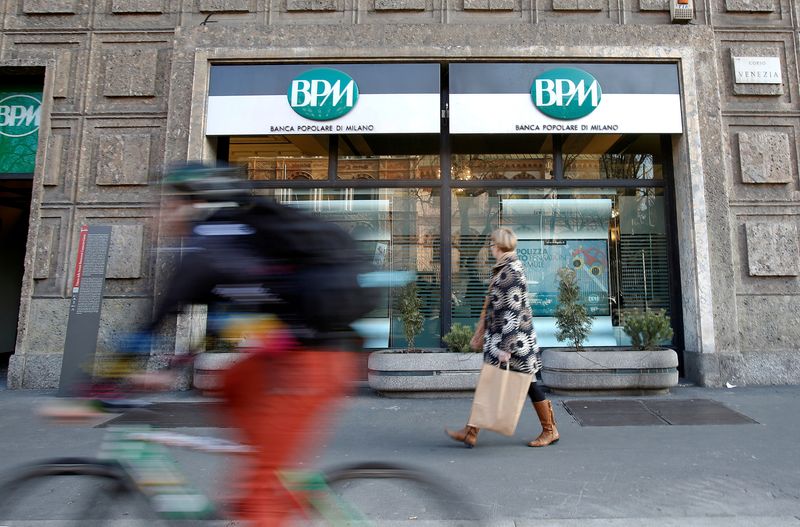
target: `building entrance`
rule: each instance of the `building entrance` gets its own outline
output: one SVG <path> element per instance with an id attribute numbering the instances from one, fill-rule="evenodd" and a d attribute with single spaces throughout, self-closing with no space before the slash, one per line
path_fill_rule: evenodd
<path id="1" fill-rule="evenodd" d="M 31 179 L 0 179 L 0 246 L 4 255 L 0 260 L 0 383 L 5 383 L 5 374 L 11 354 L 14 353 L 22 283 L 24 268 L 24 262 L 31 201 Z"/>

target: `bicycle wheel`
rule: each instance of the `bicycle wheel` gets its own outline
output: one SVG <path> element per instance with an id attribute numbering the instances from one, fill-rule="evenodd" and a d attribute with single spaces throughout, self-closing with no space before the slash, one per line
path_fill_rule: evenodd
<path id="1" fill-rule="evenodd" d="M 380 525 L 384 524 L 448 520 L 448 525 L 455 527 L 459 525 L 481 525 L 480 515 L 472 505 L 468 495 L 454 491 L 451 484 L 421 469 L 405 466 L 382 463 L 361 463 L 330 470 L 323 473 L 326 483 L 347 515 L 353 516 L 350 522 L 330 521 L 335 525 Z"/>
<path id="2" fill-rule="evenodd" d="M 84 458 L 64 458 L 47 460 L 20 468 L 0 484 L 0 525 L 7 527 L 31 527 L 42 526 L 87 527 L 114 526 L 137 527 L 145 524 L 151 527 L 163 525 L 153 511 L 146 497 L 142 494 L 122 467 L 115 462 Z"/>

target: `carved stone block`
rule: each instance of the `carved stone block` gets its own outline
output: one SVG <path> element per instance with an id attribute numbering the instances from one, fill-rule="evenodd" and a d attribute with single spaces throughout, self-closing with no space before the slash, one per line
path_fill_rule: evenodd
<path id="1" fill-rule="evenodd" d="M 76 4 L 75 0 L 24 0 L 22 10 L 26 14 L 76 14 Z"/>
<path id="2" fill-rule="evenodd" d="M 792 163 L 790 148 L 790 142 L 788 134 L 780 132 L 738 132 L 738 139 L 742 183 L 787 183 L 792 181 L 791 167 Z"/>
<path id="3" fill-rule="evenodd" d="M 103 95 L 110 97 L 138 97 L 147 96 L 151 97 L 156 95 L 156 80 L 158 57 L 157 49 L 127 49 L 110 51 L 105 54 L 105 70 Z"/>
<path id="4" fill-rule="evenodd" d="M 287 0 L 287 11 L 335 11 L 340 10 L 338 0 Z"/>
<path id="5" fill-rule="evenodd" d="M 426 9 L 426 0 L 375 0 L 375 11 L 392 10 L 416 10 L 418 11 Z"/>
<path id="6" fill-rule="evenodd" d="M 749 272 L 750 276 L 796 276 L 800 274 L 800 248 L 798 244 L 798 232 L 796 224 L 786 223 L 754 223 L 746 223 L 746 234 Z"/>
<path id="7" fill-rule="evenodd" d="M 53 255 L 57 248 L 55 245 L 57 238 L 57 229 L 55 225 L 51 224 L 41 224 L 36 243 L 36 249 L 34 265 L 34 279 L 39 280 L 48 279 L 51 275 L 51 271 Z"/>
<path id="8" fill-rule="evenodd" d="M 597 11 L 602 10 L 605 5 L 605 0 L 553 0 L 553 9 L 557 11 Z"/>
<path id="9" fill-rule="evenodd" d="M 65 156 L 67 152 L 66 146 L 68 142 L 68 137 L 65 133 L 51 133 L 48 137 L 48 145 L 45 154 L 45 170 L 42 181 L 44 186 L 57 186 L 63 182 L 63 173 Z"/>
<path id="10" fill-rule="evenodd" d="M 151 136 L 140 134 L 120 134 L 100 137 L 98 141 L 97 152 L 97 172 L 96 181 L 97 185 L 146 185 L 148 181 L 148 176 L 150 160 Z"/>
<path id="11" fill-rule="evenodd" d="M 144 238 L 144 225 L 113 225 L 110 240 L 106 277 L 113 279 L 121 279 L 140 278 L 142 274 L 142 269 Z"/>
<path id="12" fill-rule="evenodd" d="M 80 123 L 79 119 L 69 117 L 67 118 L 51 118 L 50 123 L 50 130 L 47 136 L 46 148 L 40 149 L 43 166 L 42 183 L 44 192 L 42 198 L 42 202 L 47 204 L 70 203 L 74 200 L 74 192 L 76 185 L 76 175 L 78 171 Z"/>
<path id="13" fill-rule="evenodd" d="M 643 11 L 669 11 L 669 0 L 639 0 L 640 10 Z"/>
<path id="14" fill-rule="evenodd" d="M 553 9 L 557 11 L 562 10 L 577 10 L 577 0 L 553 0 Z"/>
<path id="15" fill-rule="evenodd" d="M 200 0 L 199 5 L 199 10 L 202 12 L 246 12 L 250 11 L 249 0 Z"/>
<path id="16" fill-rule="evenodd" d="M 54 76 L 53 96 L 57 98 L 65 98 L 69 96 L 70 84 L 70 77 L 72 74 L 75 58 L 75 54 L 73 50 L 65 49 L 55 51 L 56 61 Z"/>
<path id="17" fill-rule="evenodd" d="M 164 0 L 112 0 L 111 8 L 111 12 L 115 14 L 159 14 L 164 12 Z"/>
<path id="18" fill-rule="evenodd" d="M 775 4 L 773 0 L 725 0 L 726 11 L 731 12 L 773 12 L 775 9 Z"/>
<path id="19" fill-rule="evenodd" d="M 464 10 L 503 11 L 511 11 L 517 8 L 516 0 L 464 0 Z"/>

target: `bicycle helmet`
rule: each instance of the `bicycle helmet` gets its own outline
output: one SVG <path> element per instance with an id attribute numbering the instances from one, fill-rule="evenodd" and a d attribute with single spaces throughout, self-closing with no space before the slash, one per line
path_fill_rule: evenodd
<path id="1" fill-rule="evenodd" d="M 247 195 L 249 189 L 245 180 L 243 167 L 224 164 L 213 165 L 200 162 L 188 162 L 169 166 L 166 170 L 162 183 L 165 193 L 203 201 L 224 201 L 242 197 Z"/>

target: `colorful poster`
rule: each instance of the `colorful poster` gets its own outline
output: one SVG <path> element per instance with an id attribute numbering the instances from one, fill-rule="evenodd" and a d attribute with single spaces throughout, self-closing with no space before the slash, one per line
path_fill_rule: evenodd
<path id="1" fill-rule="evenodd" d="M 581 293 L 581 299 L 592 316 L 610 315 L 609 296 L 609 281 L 608 248 L 607 240 L 593 239 L 570 239 L 568 240 L 519 240 L 517 249 L 518 257 L 525 267 L 529 291 L 529 300 L 535 317 L 554 316 L 557 305 L 559 283 L 558 270 L 565 267 L 575 270 Z"/>
<path id="2" fill-rule="evenodd" d="M 29 174 L 34 172 L 39 133 L 42 90 L 37 91 L 26 89 L 0 89 L 0 174 Z"/>

